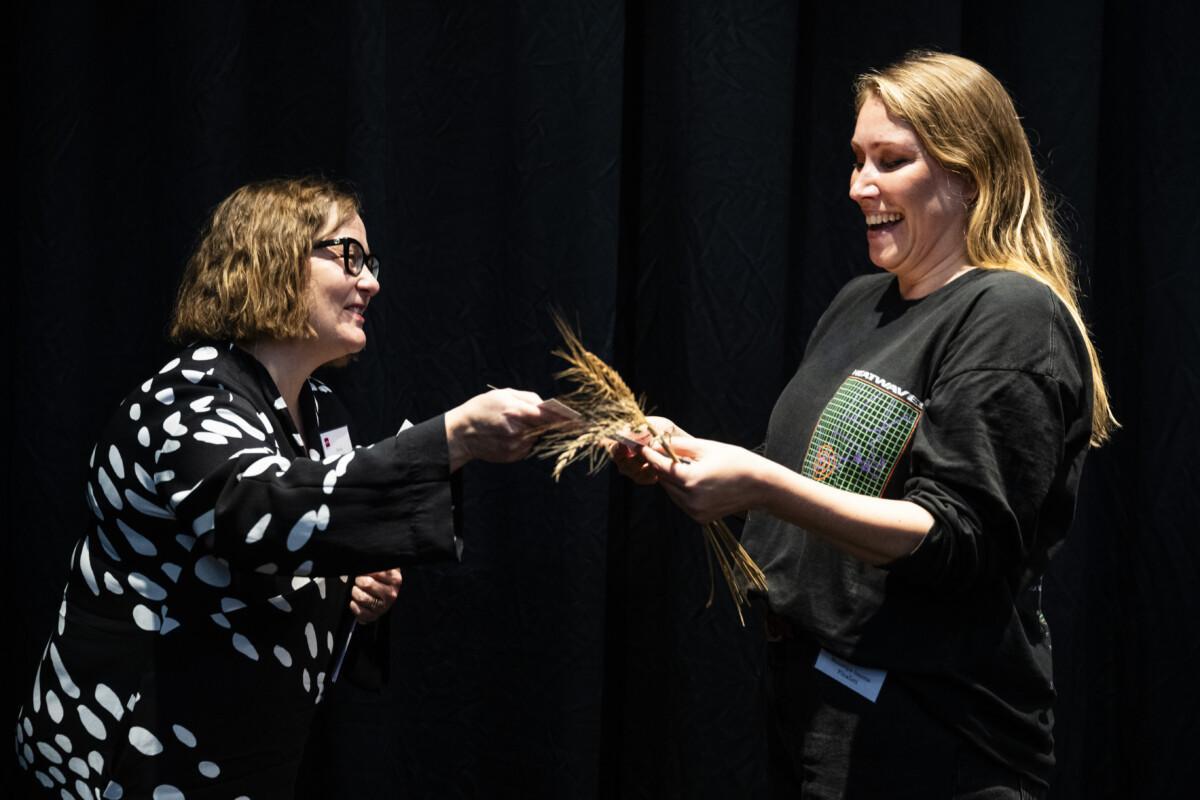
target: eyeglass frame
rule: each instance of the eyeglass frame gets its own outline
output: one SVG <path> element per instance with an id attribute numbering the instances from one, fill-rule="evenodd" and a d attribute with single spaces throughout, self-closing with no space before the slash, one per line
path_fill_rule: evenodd
<path id="1" fill-rule="evenodd" d="M 342 256 L 343 268 L 347 275 L 358 278 L 365 267 L 374 279 L 378 280 L 381 265 L 380 260 L 377 256 L 368 253 L 362 243 L 351 237 L 340 237 L 336 238 L 318 241 L 313 244 L 313 249 L 338 246 L 342 246 Z M 352 263 L 350 249 L 351 244 L 356 245 L 363 254 L 363 259 L 357 270 L 352 269 Z"/>

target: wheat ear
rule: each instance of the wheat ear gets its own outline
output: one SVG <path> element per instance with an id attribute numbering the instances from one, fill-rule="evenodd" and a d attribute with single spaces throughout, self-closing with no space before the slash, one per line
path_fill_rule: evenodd
<path id="1" fill-rule="evenodd" d="M 532 452 L 542 458 L 555 458 L 552 476 L 557 481 L 568 466 L 584 458 L 588 461 L 589 474 L 594 474 L 611 459 L 609 448 L 615 435 L 627 431 L 637 434 L 649 433 L 674 462 L 681 461 L 670 446 L 670 437 L 655 431 L 646 418 L 644 398 L 636 397 L 618 373 L 601 359 L 586 349 L 572 327 L 554 312 L 553 320 L 563 340 L 563 347 L 551 351 L 568 365 L 554 376 L 573 383 L 576 388 L 557 399 L 579 414 L 579 421 L 548 426 L 537 432 L 543 435 Z M 715 593 L 715 562 L 730 592 L 741 624 L 746 625 L 742 609 L 749 606 L 750 590 L 765 592 L 767 588 L 763 573 L 723 521 L 717 520 L 703 526 L 711 587 L 705 607 L 711 607 Z"/>

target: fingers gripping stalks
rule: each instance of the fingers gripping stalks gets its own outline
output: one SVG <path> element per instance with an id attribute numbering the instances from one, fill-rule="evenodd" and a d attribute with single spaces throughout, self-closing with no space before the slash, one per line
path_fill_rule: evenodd
<path id="1" fill-rule="evenodd" d="M 713 569 L 713 560 L 717 562 L 735 605 L 741 624 L 745 625 L 743 607 L 749 607 L 748 595 L 751 589 L 766 594 L 767 586 L 764 574 L 743 547 L 723 520 L 718 519 L 707 523 L 703 527 L 707 546 L 706 553 L 709 568 L 710 590 L 705 607 L 712 607 L 715 591 L 715 581 Z M 669 432 L 658 437 L 651 426 L 651 433 L 655 435 L 653 442 L 675 462 L 682 461 L 671 448 Z"/>
<path id="2" fill-rule="evenodd" d="M 669 432 L 659 432 L 646 417 L 644 397 L 637 398 L 616 371 L 584 347 L 575 331 L 556 313 L 552 317 L 565 345 L 552 352 L 569 365 L 554 377 L 574 383 L 575 389 L 557 399 L 579 415 L 577 419 L 546 427 L 533 452 L 541 458 L 556 460 L 552 475 L 557 482 L 568 465 L 587 459 L 589 474 L 594 474 L 611 460 L 611 448 L 615 441 L 649 438 L 651 445 L 678 463 L 680 459 L 671 448 Z M 705 607 L 711 607 L 715 594 L 714 560 L 730 592 L 741 623 L 745 624 L 743 608 L 749 606 L 748 593 L 753 590 L 766 593 L 765 576 L 721 519 L 703 525 L 711 587 Z"/>

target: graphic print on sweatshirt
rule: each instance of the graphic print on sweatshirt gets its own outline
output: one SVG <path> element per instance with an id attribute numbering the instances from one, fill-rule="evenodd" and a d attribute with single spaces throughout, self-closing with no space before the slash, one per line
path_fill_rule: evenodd
<path id="1" fill-rule="evenodd" d="M 801 471 L 803 475 L 835 487 L 863 495 L 881 496 L 912 436 L 923 412 L 923 403 L 904 388 L 861 368 L 853 372 L 840 386 L 822 412 L 811 438 Z"/>

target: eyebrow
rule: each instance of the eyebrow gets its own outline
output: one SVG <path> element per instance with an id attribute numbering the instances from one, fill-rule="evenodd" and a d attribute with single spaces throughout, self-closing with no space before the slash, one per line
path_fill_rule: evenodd
<path id="1" fill-rule="evenodd" d="M 888 146 L 906 148 L 913 148 L 917 146 L 913 143 L 890 139 L 877 139 L 870 144 L 877 147 L 882 146 Z M 864 146 L 857 142 L 852 138 L 849 143 L 852 148 L 857 147 L 861 148 Z"/>

